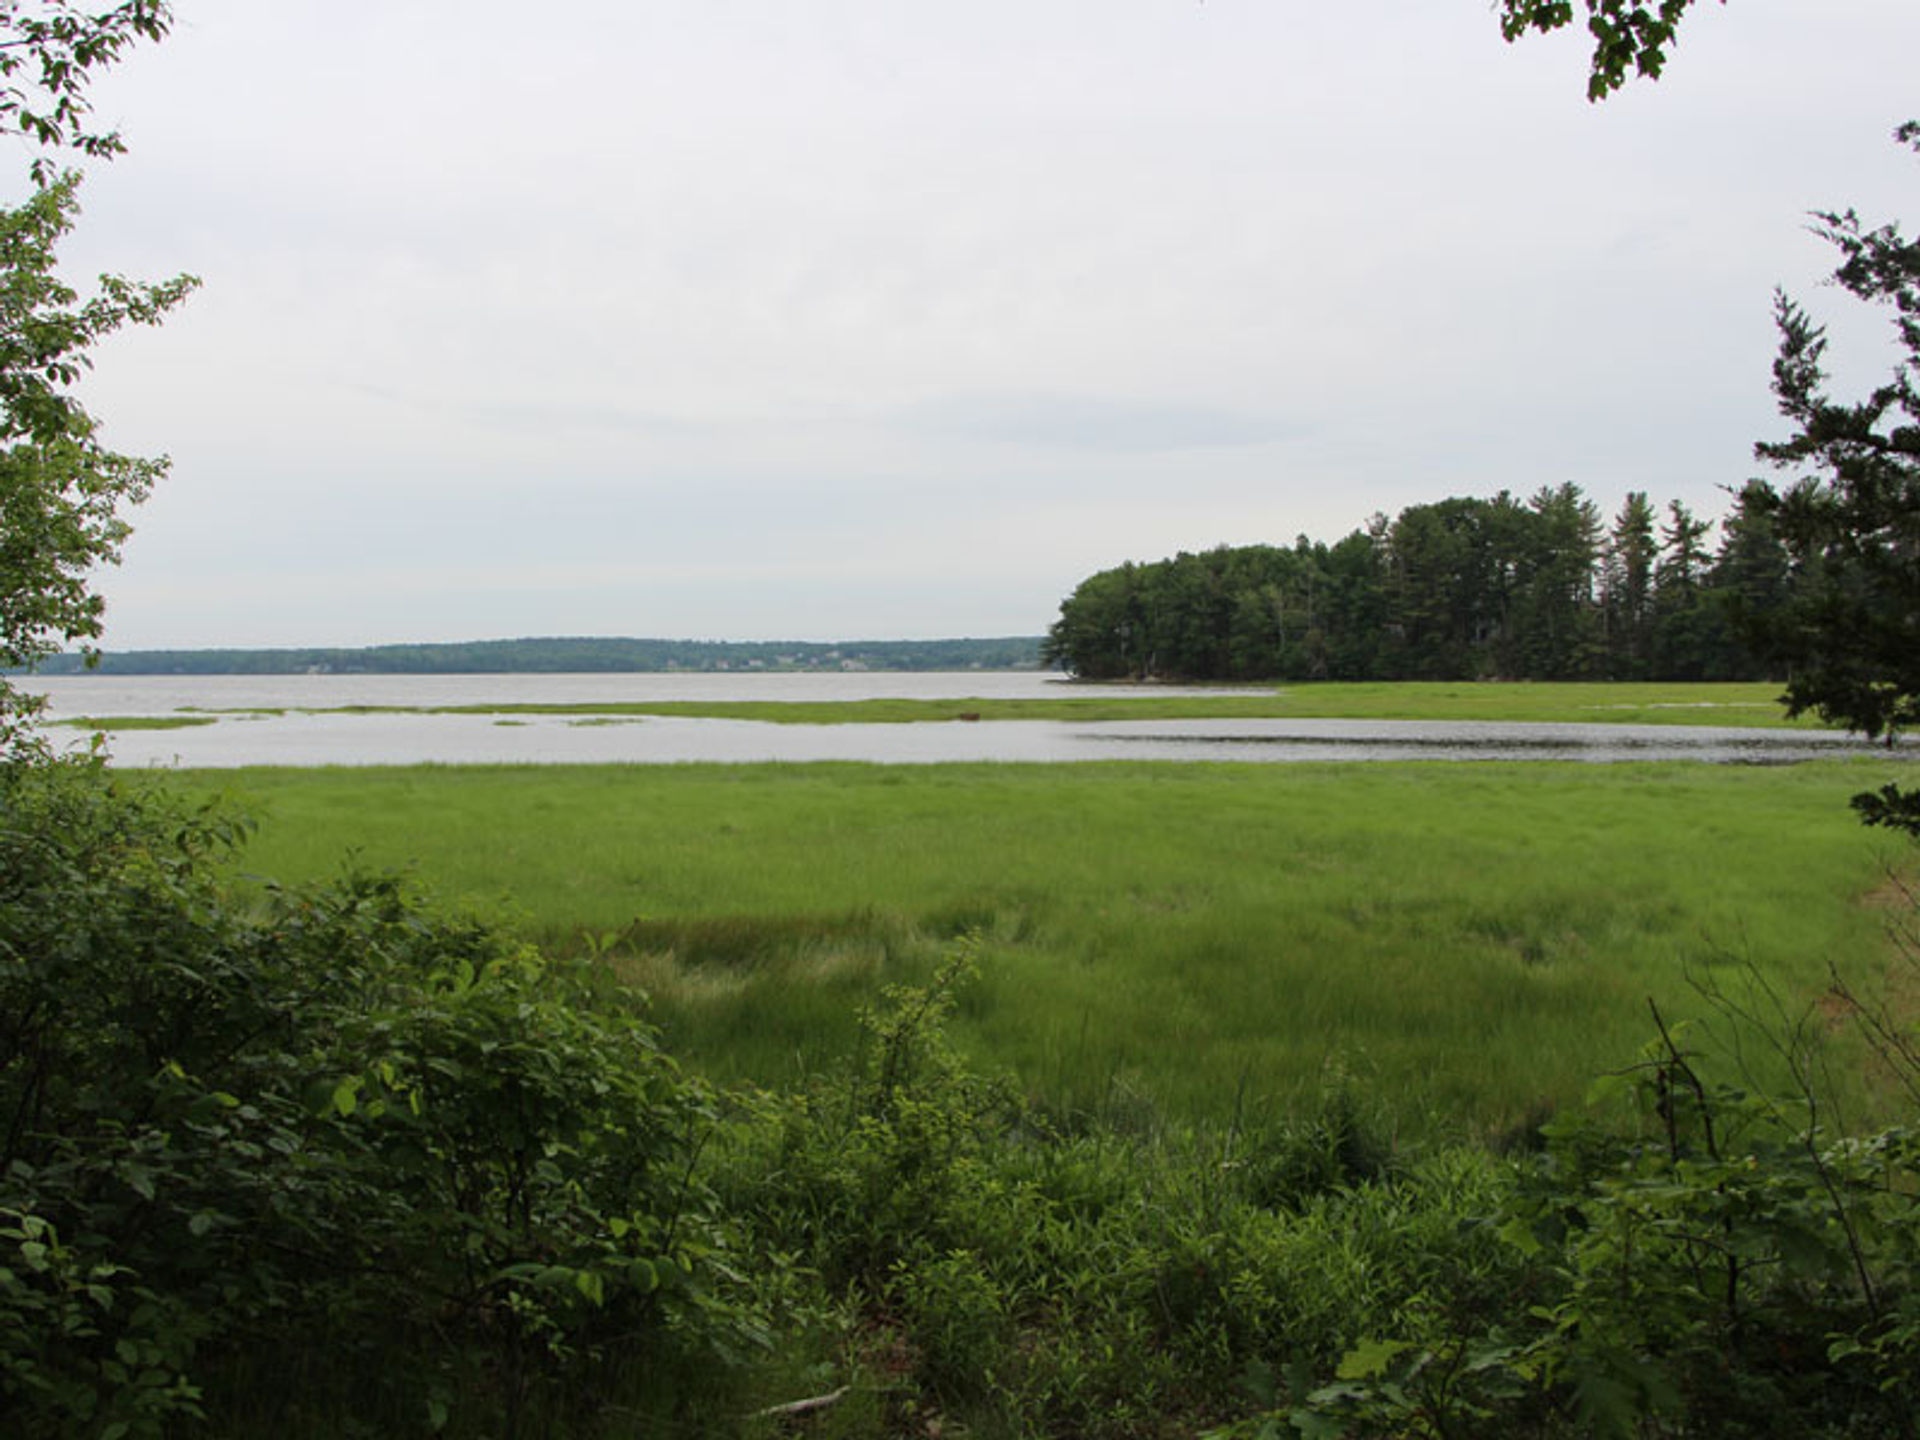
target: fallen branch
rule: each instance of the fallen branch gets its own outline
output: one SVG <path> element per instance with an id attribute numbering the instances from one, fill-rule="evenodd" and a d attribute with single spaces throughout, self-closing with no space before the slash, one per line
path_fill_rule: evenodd
<path id="1" fill-rule="evenodd" d="M 772 1405 L 753 1412 L 753 1418 L 782 1418 L 799 1416 L 814 1413 L 831 1407 L 839 1402 L 849 1391 L 850 1386 L 842 1386 L 832 1392 L 818 1396 Z"/>

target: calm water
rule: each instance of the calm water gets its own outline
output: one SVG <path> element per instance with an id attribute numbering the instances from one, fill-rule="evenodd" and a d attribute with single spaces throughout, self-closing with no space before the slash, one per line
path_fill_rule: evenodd
<path id="1" fill-rule="evenodd" d="M 1063 762 L 1128 759 L 1279 762 L 1433 759 L 1690 760 L 1777 764 L 1828 755 L 1866 753 L 1874 747 L 1838 732 L 1774 731 L 1727 727 L 1324 720 L 1210 720 L 937 722 L 913 724 L 792 725 L 671 717 L 400 715 L 289 715 L 223 716 L 213 725 L 176 730 L 115 732 L 108 747 L 121 766 L 357 765 L 431 763 L 654 763 L 836 760 L 912 764 L 966 761 Z M 1140 693 L 1127 687 L 1066 686 L 1059 676 L 1038 673 L 956 673 L 170 677 L 61 677 L 40 682 L 56 718 L 86 715 L 163 715 L 190 708 L 208 709 L 662 700 L 804 700 L 1009 698 Z M 1155 693 L 1235 693 L 1199 688 Z"/>

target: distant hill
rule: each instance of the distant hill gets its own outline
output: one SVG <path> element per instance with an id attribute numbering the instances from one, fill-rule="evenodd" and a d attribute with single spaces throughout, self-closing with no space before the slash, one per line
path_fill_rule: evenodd
<path id="1" fill-rule="evenodd" d="M 402 673 L 406 674 L 793 671 L 875 670 L 886 671 L 1034 670 L 1041 668 L 1040 636 L 927 640 L 869 640 L 834 643 L 694 641 L 632 638 L 548 637 L 441 644 L 410 644 L 355 648 L 222 649 L 103 652 L 93 673 L 126 675 L 193 674 Z M 35 673 L 47 676 L 79 673 L 86 667 L 78 654 L 61 654 L 39 663 Z"/>

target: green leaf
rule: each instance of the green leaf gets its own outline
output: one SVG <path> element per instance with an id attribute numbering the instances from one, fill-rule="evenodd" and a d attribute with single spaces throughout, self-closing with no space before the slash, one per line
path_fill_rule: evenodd
<path id="1" fill-rule="evenodd" d="M 1515 1215 L 1499 1226 L 1496 1232 L 1500 1239 L 1511 1245 L 1527 1256 L 1537 1255 L 1544 1248 L 1530 1221 L 1526 1217 Z"/>
<path id="2" fill-rule="evenodd" d="M 1363 1341 L 1343 1357 L 1336 1371 L 1337 1379 L 1354 1380 L 1375 1378 L 1384 1374 L 1395 1359 L 1413 1346 L 1408 1342 L 1376 1339 Z"/>

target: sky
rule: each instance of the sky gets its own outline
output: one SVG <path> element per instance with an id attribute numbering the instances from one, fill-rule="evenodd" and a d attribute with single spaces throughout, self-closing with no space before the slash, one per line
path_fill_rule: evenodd
<path id="1" fill-rule="evenodd" d="M 1589 105 L 1582 34 L 1502 42 L 1492 0 L 966 0 L 552 0 L 541 8 L 490 0 L 175 0 L 176 29 L 97 82 L 96 115 L 121 128 L 129 153 L 89 172 L 69 274 L 199 275 L 204 287 L 163 325 L 106 341 L 83 393 L 115 449 L 173 459 L 103 588 L 109 648 L 348 645 L 544 635 L 826 640 L 1041 633 L 1077 582 L 1101 568 L 1219 545 L 1339 539 L 1375 514 L 1448 497 L 1578 484 L 1609 516 L 1632 489 L 1715 516 L 1755 466 L 1752 442 L 1784 433 L 1768 391 L 1776 285 L 1828 321 L 1843 394 L 1878 379 L 1892 358 L 1886 321 L 1823 283 L 1836 257 L 1807 227 L 1816 208 L 1920 221 L 1920 161 L 1889 138 L 1919 107 L 1920 5 L 1911 0 L 1740 0 L 1691 10 L 1666 77 Z"/>

